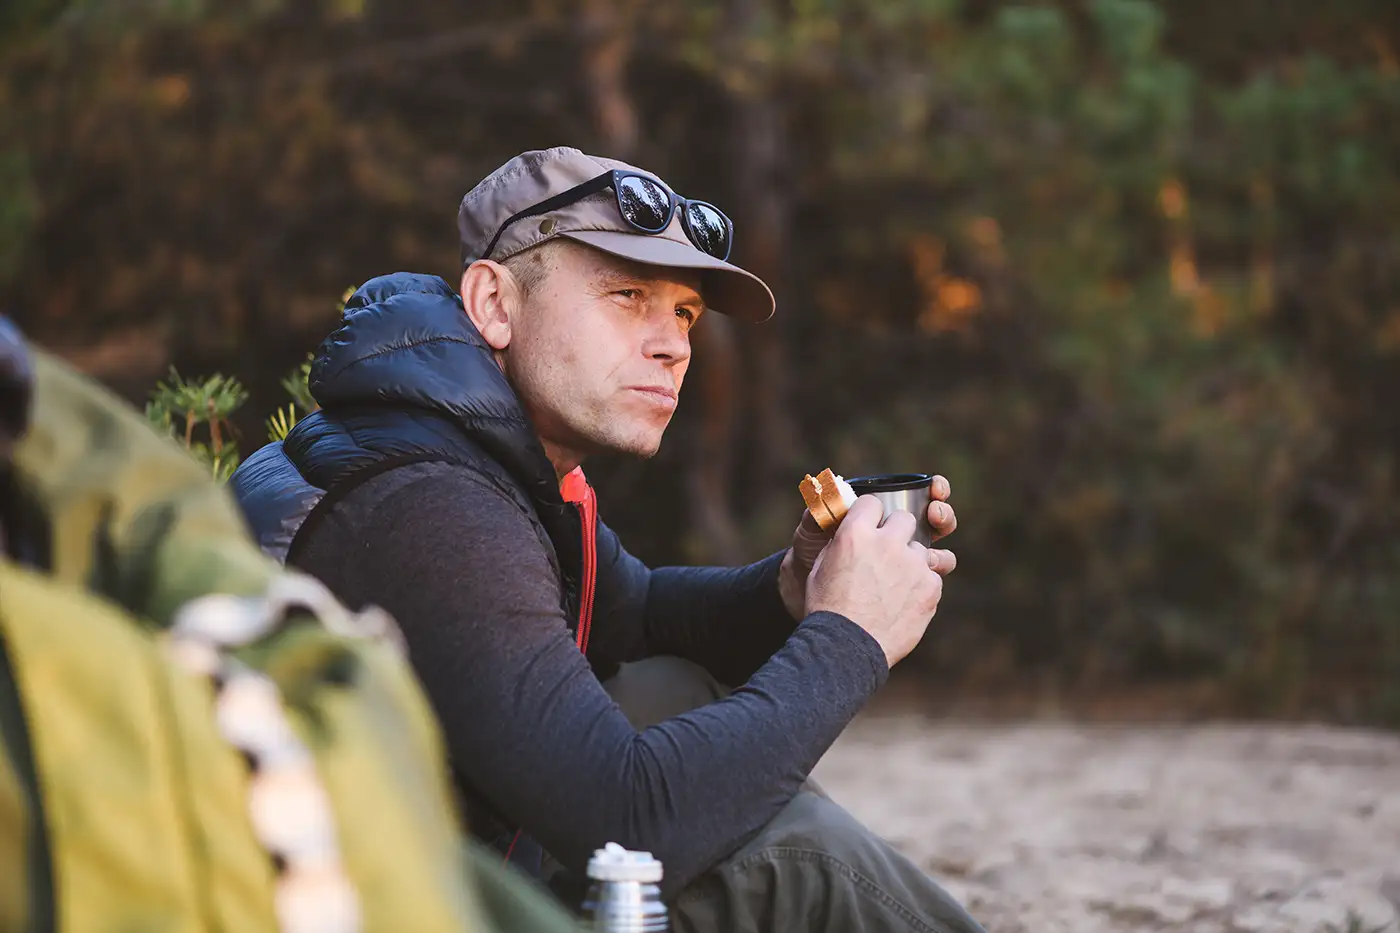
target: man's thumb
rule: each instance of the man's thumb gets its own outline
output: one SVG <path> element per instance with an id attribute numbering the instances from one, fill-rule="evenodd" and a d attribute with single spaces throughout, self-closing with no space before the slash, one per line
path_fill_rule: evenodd
<path id="1" fill-rule="evenodd" d="M 804 510 L 802 518 L 800 522 L 798 530 L 800 534 L 805 534 L 815 537 L 829 537 L 831 533 L 823 530 L 815 519 L 810 510 Z"/>

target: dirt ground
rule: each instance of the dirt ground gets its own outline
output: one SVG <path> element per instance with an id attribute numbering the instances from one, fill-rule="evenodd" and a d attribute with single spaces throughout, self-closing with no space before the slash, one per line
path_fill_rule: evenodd
<path id="1" fill-rule="evenodd" d="M 1247 725 L 1092 725 L 1046 722 L 1020 724 L 955 722 L 876 710 L 855 722 L 819 765 L 815 776 L 835 798 L 940 880 L 994 933 L 1119 933 L 1123 931 L 1190 931 L 1194 933 L 1324 933 L 1328 930 L 1400 933 L 1400 735 L 1318 726 Z"/>

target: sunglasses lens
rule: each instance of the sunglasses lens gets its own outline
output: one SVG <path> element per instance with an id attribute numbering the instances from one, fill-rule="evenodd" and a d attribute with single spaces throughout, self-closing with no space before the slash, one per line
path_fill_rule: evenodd
<path id="1" fill-rule="evenodd" d="M 729 235 L 729 226 L 724 215 L 710 205 L 697 202 L 689 202 L 685 208 L 686 214 L 685 218 L 689 234 L 696 246 L 706 253 L 720 259 L 727 259 L 730 250 Z"/>
<path id="2" fill-rule="evenodd" d="M 653 181 L 637 176 L 626 176 L 617 184 L 617 198 L 623 217 L 631 224 L 641 230 L 652 233 L 662 232 L 670 222 L 671 203 L 669 193 L 660 185 Z"/>

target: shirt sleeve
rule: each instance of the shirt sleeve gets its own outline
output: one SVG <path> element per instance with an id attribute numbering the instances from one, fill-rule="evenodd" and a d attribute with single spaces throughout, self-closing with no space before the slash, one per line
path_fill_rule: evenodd
<path id="1" fill-rule="evenodd" d="M 741 844 L 789 801 L 818 759 L 889 673 L 875 639 L 841 615 L 817 612 L 802 622 L 742 688 L 725 699 L 637 732 L 607 694 L 570 637 L 556 574 L 528 516 L 497 490 L 462 470 L 419 479 L 384 498 L 355 540 L 350 571 L 359 577 L 365 597 L 389 610 L 400 622 L 414 665 L 439 718 L 454 766 L 501 814 L 520 825 L 566 866 L 581 872 L 593 850 L 610 841 L 653 852 L 666 866 L 664 890 L 673 893 Z M 628 600 L 644 599 L 647 619 L 652 612 L 649 586 L 645 595 L 619 590 Z"/>
<path id="2" fill-rule="evenodd" d="M 781 602 L 777 582 L 783 551 L 744 567 L 667 567 L 650 569 L 623 547 L 616 534 L 600 521 L 598 528 L 598 583 L 590 656 L 609 661 L 627 661 L 658 654 L 676 655 L 701 665 L 719 681 L 733 688 L 747 681 L 792 635 L 797 625 Z"/>

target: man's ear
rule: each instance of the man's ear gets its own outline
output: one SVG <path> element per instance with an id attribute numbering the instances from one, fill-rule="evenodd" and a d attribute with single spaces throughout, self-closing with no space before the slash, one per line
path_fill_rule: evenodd
<path id="1" fill-rule="evenodd" d="M 512 321 L 520 309 L 521 291 L 512 273 L 502 264 L 489 260 L 479 260 L 472 263 L 464 270 L 460 285 L 460 293 L 466 313 L 488 345 L 497 352 L 505 350 L 511 341 Z"/>

